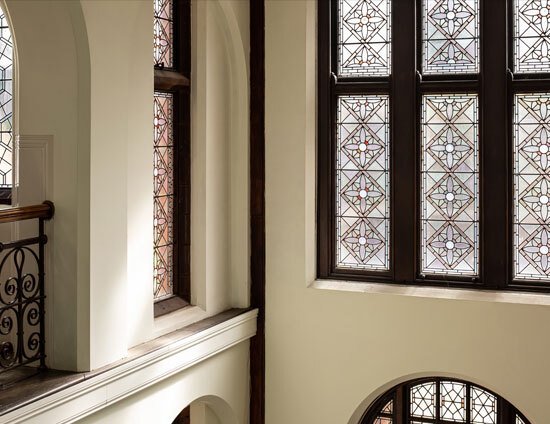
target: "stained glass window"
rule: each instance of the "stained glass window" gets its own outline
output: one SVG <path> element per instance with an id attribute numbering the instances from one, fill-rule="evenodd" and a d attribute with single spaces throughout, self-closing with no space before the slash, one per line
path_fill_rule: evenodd
<path id="1" fill-rule="evenodd" d="M 391 409 L 377 401 L 363 416 L 360 424 L 384 424 L 388 423 L 397 424 L 447 424 L 451 423 L 470 424 L 528 424 L 527 420 L 521 418 L 518 410 L 506 400 L 478 386 L 467 382 L 434 377 L 433 379 L 407 382 L 400 385 L 385 393 L 383 399 L 391 396 Z M 380 421 L 382 418 L 392 421 Z"/>
<path id="2" fill-rule="evenodd" d="M 422 418 L 430 418 L 434 419 L 436 416 L 436 382 L 430 382 L 425 384 L 420 384 L 413 387 L 410 392 L 411 402 L 410 401 L 411 411 L 411 416 Z"/>
<path id="3" fill-rule="evenodd" d="M 337 266 L 347 267 L 376 270 L 387 269 L 389 265 L 389 97 L 382 95 L 365 96 L 342 96 L 338 98 L 337 171 L 336 189 L 338 194 L 336 199 L 337 219 Z"/>
<path id="4" fill-rule="evenodd" d="M 422 97 L 422 119 L 421 204 L 422 234 L 421 238 L 422 272 L 432 274 L 476 275 L 478 268 L 478 103 L 477 96 L 472 94 L 426 95 Z"/>
<path id="5" fill-rule="evenodd" d="M 154 0 L 154 42 L 153 46 L 154 62 L 155 66 L 170 68 L 173 66 L 173 0 Z"/>
<path id="6" fill-rule="evenodd" d="M 440 385 L 440 404 L 441 402 L 440 411 L 440 419 L 457 422 L 464 422 L 466 418 L 466 384 L 461 382 L 446 381 L 442 381 Z"/>
<path id="7" fill-rule="evenodd" d="M 514 5 L 514 64 L 516 73 L 529 73 L 550 72 L 550 3 L 546 0 L 515 0 Z"/>
<path id="8" fill-rule="evenodd" d="M 13 137 L 13 117 L 12 113 L 13 103 L 12 98 L 13 94 L 12 85 L 13 61 L 13 49 L 11 32 L 4 12 L 0 8 L 0 188 L 12 188 L 12 159 Z"/>
<path id="9" fill-rule="evenodd" d="M 514 230 L 515 277 L 521 279 L 533 279 L 537 280 L 550 278 L 550 121 L 550 94 L 519 94 L 515 95 L 514 132 Z"/>
<path id="10" fill-rule="evenodd" d="M 422 7 L 423 21 L 422 60 L 424 74 L 452 74 L 477 73 L 479 65 L 479 5 L 478 0 L 422 0 Z"/>
<path id="11" fill-rule="evenodd" d="M 391 7 L 390 0 L 339 0 L 338 49 L 338 74 L 345 77 L 386 76 L 390 74 L 390 57 L 391 23 L 390 15 Z"/>
<path id="12" fill-rule="evenodd" d="M 173 95 L 169 93 L 155 92 L 154 97 L 154 294 L 155 300 L 173 294 L 173 199 L 174 195 L 173 168 L 174 151 L 173 146 Z"/>
<path id="13" fill-rule="evenodd" d="M 471 422 L 477 424 L 496 424 L 497 420 L 497 400 L 495 396 L 488 392 L 478 387 L 472 386 L 471 389 Z"/>

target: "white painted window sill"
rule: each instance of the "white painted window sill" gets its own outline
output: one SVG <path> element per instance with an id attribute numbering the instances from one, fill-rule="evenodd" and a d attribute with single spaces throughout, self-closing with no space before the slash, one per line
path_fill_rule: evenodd
<path id="1" fill-rule="evenodd" d="M 387 295 L 404 296 L 441 299 L 473 301 L 507 303 L 533 305 L 550 305 L 550 294 L 541 293 L 477 290 L 456 288 L 436 287 L 427 287 L 419 286 L 364 282 L 358 282 L 335 280 L 322 280 L 318 279 L 313 282 L 307 287 L 317 289 L 364 293 Z"/>

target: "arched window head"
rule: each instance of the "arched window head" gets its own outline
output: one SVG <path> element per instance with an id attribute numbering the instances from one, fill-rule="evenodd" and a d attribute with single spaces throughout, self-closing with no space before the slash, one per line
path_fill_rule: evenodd
<path id="1" fill-rule="evenodd" d="M 13 77 L 13 51 L 12 34 L 4 11 L 0 7 L 0 204 L 11 204 L 11 193 L 13 181 L 13 87 L 12 81 Z"/>
<path id="2" fill-rule="evenodd" d="M 465 381 L 434 377 L 410 381 L 393 388 L 376 400 L 366 412 L 361 420 L 361 424 L 449 424 L 453 423 L 462 424 L 529 424 L 528 420 L 508 401 L 492 392 L 479 386 Z"/>

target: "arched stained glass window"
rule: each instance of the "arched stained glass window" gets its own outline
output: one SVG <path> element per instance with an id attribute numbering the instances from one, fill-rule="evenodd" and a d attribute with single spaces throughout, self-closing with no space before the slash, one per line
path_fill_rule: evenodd
<path id="1" fill-rule="evenodd" d="M 12 81 L 13 77 L 13 48 L 11 31 L 4 11 L 0 7 L 0 204 L 11 204 L 11 192 L 13 181 L 13 87 Z"/>
<path id="2" fill-rule="evenodd" d="M 492 392 L 481 387 L 465 381 L 434 377 L 404 383 L 392 389 L 380 397 L 363 416 L 360 424 L 449 424 L 453 423 L 472 424 L 529 424 L 528 420 L 510 403 L 503 398 Z"/>

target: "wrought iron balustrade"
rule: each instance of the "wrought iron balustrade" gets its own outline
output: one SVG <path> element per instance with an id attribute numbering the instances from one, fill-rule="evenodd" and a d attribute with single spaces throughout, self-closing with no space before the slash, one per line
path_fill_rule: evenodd
<path id="1" fill-rule="evenodd" d="M 44 259 L 47 237 L 44 231 L 44 221 L 52 218 L 54 213 L 54 204 L 46 200 L 43 204 L 24 207 L 16 207 L 0 210 L 0 223 L 11 223 L 25 220 L 38 219 L 38 235 L 34 237 L 21 239 L 0 244 L 0 376 L 13 369 L 27 365 L 38 365 L 38 369 L 45 369 L 45 278 Z"/>

